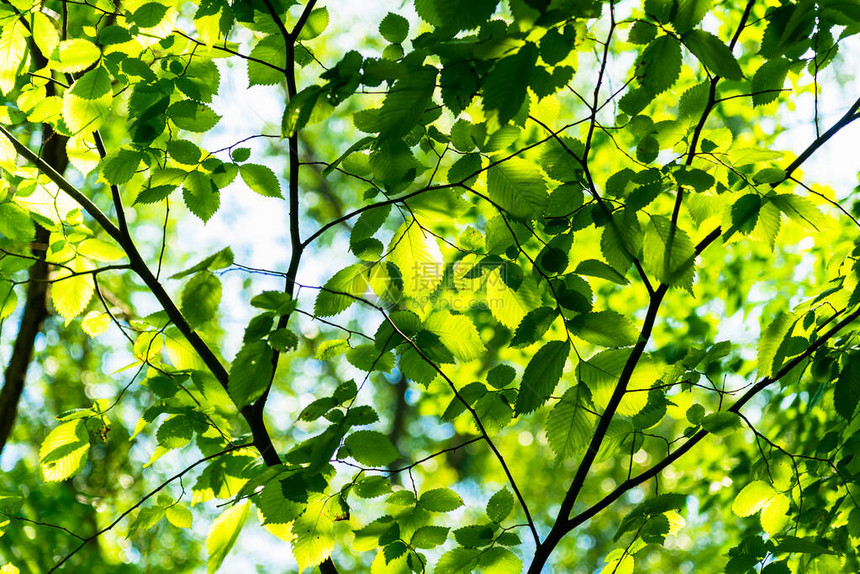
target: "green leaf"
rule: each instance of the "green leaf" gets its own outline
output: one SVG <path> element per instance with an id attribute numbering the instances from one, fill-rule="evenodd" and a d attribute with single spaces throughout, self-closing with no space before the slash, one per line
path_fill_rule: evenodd
<path id="1" fill-rule="evenodd" d="M 183 200 L 190 211 L 205 223 L 215 214 L 220 206 L 220 192 L 210 176 L 200 171 L 193 171 L 188 173 L 183 183 Z"/>
<path id="2" fill-rule="evenodd" d="M 366 372 L 371 372 L 376 371 L 390 373 L 394 365 L 394 357 L 392 353 L 379 351 L 374 345 L 366 344 L 362 344 L 350 349 L 346 353 L 346 359 L 355 367 Z"/>
<path id="3" fill-rule="evenodd" d="M 461 546 L 473 548 L 481 547 L 489 545 L 493 539 L 493 529 L 488 525 L 469 525 L 457 529 L 453 532 L 456 540 Z"/>
<path id="4" fill-rule="evenodd" d="M 654 40 L 645 48 L 637 61 L 638 76 L 643 87 L 654 94 L 658 94 L 672 87 L 679 77 L 681 68 L 681 52 L 680 45 L 674 37 L 667 35 L 663 35 Z"/>
<path id="5" fill-rule="evenodd" d="M 482 93 L 485 113 L 496 112 L 499 125 L 503 125 L 510 121 L 519 111 L 526 99 L 530 77 L 535 67 L 539 51 L 536 45 L 527 42 L 517 53 L 498 60 L 484 79 Z"/>
<path id="6" fill-rule="evenodd" d="M 190 141 L 184 140 L 173 140 L 166 143 L 167 150 L 171 157 L 178 162 L 187 165 L 195 166 L 200 160 L 202 153 L 199 147 Z M 237 151 L 234 150 L 234 157 Z"/>
<path id="7" fill-rule="evenodd" d="M 182 100 L 171 105 L 167 110 L 167 115 L 178 128 L 194 132 L 205 132 L 213 128 L 221 118 L 210 107 L 202 103 L 191 100 Z"/>
<path id="8" fill-rule="evenodd" d="M 535 219 L 543 212 L 547 202 L 547 184 L 539 168 L 531 162 L 515 157 L 493 166 L 487 170 L 487 182 L 490 198 L 510 215 L 516 218 L 528 220 Z"/>
<path id="9" fill-rule="evenodd" d="M 291 99 L 284 111 L 281 127 L 283 137 L 290 137 L 303 128 L 315 118 L 314 112 L 320 99 L 323 95 L 322 89 L 318 86 L 308 86 Z"/>
<path id="10" fill-rule="evenodd" d="M 102 66 L 98 66 L 84 74 L 74 82 L 71 88 L 70 92 L 79 98 L 86 100 L 97 100 L 108 94 L 112 94 L 111 87 L 111 79 L 107 70 Z"/>
<path id="11" fill-rule="evenodd" d="M 514 553 L 507 549 L 496 546 L 483 551 L 480 555 L 479 562 L 480 571 L 484 574 L 520 574 L 523 570 L 523 565 L 521 560 Z"/>
<path id="12" fill-rule="evenodd" d="M 416 530 L 411 539 L 411 545 L 416 548 L 427 549 L 434 548 L 445 543 L 450 528 L 439 526 L 422 526 Z"/>
<path id="13" fill-rule="evenodd" d="M 643 265 L 660 281 L 671 286 L 679 286 L 688 290 L 692 288 L 694 273 L 695 256 L 694 247 L 687 233 L 675 226 L 666 217 L 651 217 L 645 235 L 643 246 Z"/>
<path id="14" fill-rule="evenodd" d="M 784 85 L 790 63 L 785 58 L 776 58 L 778 59 L 769 60 L 762 64 L 755 73 L 751 81 L 751 87 L 753 103 L 754 107 L 768 104 L 777 100 Z"/>
<path id="15" fill-rule="evenodd" d="M 512 494 L 506 487 L 494 494 L 487 503 L 486 508 L 487 516 L 496 523 L 500 523 L 506 519 L 513 509 L 514 499 Z"/>
<path id="16" fill-rule="evenodd" d="M 594 259 L 587 259 L 579 263 L 574 271 L 577 274 L 601 278 L 622 285 L 626 285 L 630 283 L 626 278 L 604 262 Z"/>
<path id="17" fill-rule="evenodd" d="M 514 368 L 508 365 L 501 364 L 489 370 L 487 374 L 487 382 L 496 389 L 501 389 L 511 384 L 514 380 L 516 376 L 516 372 Z"/>
<path id="18" fill-rule="evenodd" d="M 200 271 L 211 270 L 217 270 L 226 268 L 232 265 L 234 260 L 234 256 L 230 247 L 227 247 L 214 254 L 207 257 L 198 263 L 187 269 L 171 276 L 170 279 L 179 279 L 196 273 Z"/>
<path id="19" fill-rule="evenodd" d="M 128 20 L 141 28 L 151 28 L 157 26 L 164 18 L 168 10 L 168 6 L 155 2 L 150 2 L 143 5 L 136 9 Z"/>
<path id="20" fill-rule="evenodd" d="M 29 242 L 33 240 L 35 236 L 35 225 L 28 212 L 14 203 L 7 202 L 5 203 L 0 203 L 0 237 L 13 241 L 22 242 Z"/>
<path id="21" fill-rule="evenodd" d="M 389 91 L 381 108 L 373 111 L 376 118 L 376 122 L 373 131 L 379 133 L 382 138 L 398 138 L 403 136 L 411 130 L 422 116 L 430 103 L 436 84 L 437 69 L 429 66 L 425 66 L 419 69 L 411 71 L 407 77 L 396 81 Z"/>
<path id="22" fill-rule="evenodd" d="M 794 316 L 790 314 L 782 313 L 775 318 L 763 331 L 759 339 L 757 347 L 757 368 L 759 377 L 767 377 L 773 375 L 774 362 L 777 351 L 788 333 L 794 324 Z"/>
<path id="23" fill-rule="evenodd" d="M 348 435 L 344 441 L 344 445 L 348 450 L 350 455 L 360 463 L 375 467 L 381 467 L 389 464 L 401 456 L 388 437 L 378 431 L 362 430 Z"/>
<path id="24" fill-rule="evenodd" d="M 194 428 L 189 417 L 181 415 L 175 415 L 168 419 L 160 425 L 156 435 L 159 445 L 167 449 L 173 449 L 180 448 L 188 444 L 193 437 L 194 433 Z"/>
<path id="25" fill-rule="evenodd" d="M 725 411 L 712 413 L 704 417 L 701 422 L 703 429 L 708 432 L 723 436 L 729 435 L 742 426 L 742 420 L 738 415 L 732 412 Z"/>
<path id="26" fill-rule="evenodd" d="M 133 39 L 131 33 L 124 27 L 117 25 L 109 25 L 100 29 L 97 36 L 99 43 L 105 46 L 129 42 Z"/>
<path id="27" fill-rule="evenodd" d="M 320 7 L 312 10 L 307 20 L 298 37 L 299 40 L 305 41 L 315 38 L 324 32 L 328 25 L 329 21 L 329 13 L 327 7 Z"/>
<path id="28" fill-rule="evenodd" d="M 443 554 L 437 563 L 433 574 L 472 574 L 475 570 L 480 551 L 476 549 L 458 547 Z"/>
<path id="29" fill-rule="evenodd" d="M 806 229 L 811 230 L 821 230 L 824 225 L 825 220 L 818 208 L 807 198 L 788 193 L 768 196 L 781 212 L 785 214 L 791 219 Z"/>
<path id="30" fill-rule="evenodd" d="M 623 534 L 637 527 L 650 517 L 660 515 L 670 511 L 683 509 L 686 501 L 686 495 L 678 493 L 664 493 L 648 499 L 638 505 L 627 514 L 621 522 L 613 538 L 614 541 L 618 541 Z"/>
<path id="31" fill-rule="evenodd" d="M 249 57 L 259 61 L 247 60 L 247 70 L 249 82 L 249 86 L 260 85 L 273 85 L 285 80 L 285 75 L 280 71 L 265 65 L 259 62 L 266 62 L 281 69 L 286 69 L 286 52 L 283 37 L 279 34 L 274 34 L 262 38 L 250 52 Z"/>
<path id="32" fill-rule="evenodd" d="M 531 359 L 525 370 L 519 391 L 515 407 L 515 411 L 517 415 L 533 412 L 548 400 L 561 377 L 570 349 L 569 341 L 549 341 Z"/>
<path id="33" fill-rule="evenodd" d="M 715 177 L 700 169 L 690 168 L 675 170 L 674 175 L 677 182 L 682 185 L 690 186 L 698 192 L 703 192 L 708 190 L 715 185 Z"/>
<path id="34" fill-rule="evenodd" d="M 314 306 L 314 315 L 324 317 L 336 315 L 349 307 L 355 302 L 357 297 L 363 297 L 369 286 L 367 267 L 362 264 L 355 264 L 339 271 L 325 283 L 324 288 L 319 291 Z"/>
<path id="35" fill-rule="evenodd" d="M 389 494 L 392 490 L 390 481 L 381 476 L 369 476 L 356 483 L 355 489 L 355 493 L 359 496 L 366 499 L 373 499 L 386 494 Z"/>
<path id="36" fill-rule="evenodd" d="M 711 0 L 677 0 L 677 9 L 671 19 L 671 22 L 678 33 L 682 34 L 691 30 L 700 23 L 711 7 Z"/>
<path id="37" fill-rule="evenodd" d="M 433 512 L 448 513 L 464 505 L 460 496 L 452 490 L 447 488 L 438 488 L 423 492 L 418 501 L 418 505 L 424 509 Z"/>
<path id="38" fill-rule="evenodd" d="M 558 316 L 558 311 L 549 307 L 540 307 L 527 313 L 523 318 L 516 330 L 510 344 L 511 347 L 526 347 L 539 341 L 550 327 L 552 323 Z"/>
<path id="39" fill-rule="evenodd" d="M 253 341 L 244 344 L 231 365 L 228 382 L 228 391 L 235 404 L 240 408 L 252 403 L 260 397 L 268 387 L 273 371 L 272 359 L 273 351 L 265 341 Z"/>
<path id="40" fill-rule="evenodd" d="M 115 185 L 119 185 L 128 182 L 135 175 L 142 157 L 140 153 L 134 150 L 126 149 L 121 149 L 105 157 L 101 164 L 101 174 L 108 183 Z"/>
<path id="41" fill-rule="evenodd" d="M 219 569 L 223 561 L 234 545 L 249 515 L 250 505 L 247 501 L 243 502 L 228 508 L 217 517 L 213 522 L 206 540 L 206 546 L 208 557 L 207 563 L 209 574 L 213 573 Z"/>
<path id="42" fill-rule="evenodd" d="M 425 21 L 437 28 L 443 28 L 452 32 L 474 29 L 482 25 L 494 12 L 499 0 L 473 0 L 469 5 L 469 9 L 464 11 L 462 3 L 458 0 L 416 0 L 415 5 L 416 12 Z"/>
<path id="43" fill-rule="evenodd" d="M 834 404 L 837 414 L 850 421 L 857 409 L 858 402 L 860 402 L 860 354 L 855 353 L 848 356 L 847 360 L 839 375 L 834 388 Z"/>
<path id="44" fill-rule="evenodd" d="M 250 189 L 263 196 L 268 197 L 275 197 L 282 198 L 281 188 L 276 176 L 270 167 L 254 164 L 242 164 L 239 168 L 239 172 L 243 180 Z"/>
<path id="45" fill-rule="evenodd" d="M 593 417 L 583 408 L 582 389 L 578 385 L 567 390 L 560 400 L 552 409 L 546 422 L 546 433 L 550 446 L 560 460 L 564 460 L 583 452 L 590 442 L 593 430 Z"/>
<path id="46" fill-rule="evenodd" d="M 213 319 L 217 312 L 221 300 L 222 288 L 220 280 L 213 274 L 207 271 L 201 271 L 192 277 L 183 289 L 181 297 L 181 311 L 192 327 L 199 327 Z"/>
<path id="47" fill-rule="evenodd" d="M 731 210 L 732 221 L 733 225 L 727 234 L 732 231 L 737 230 L 744 234 L 749 234 L 755 227 L 758 219 L 758 215 L 762 206 L 762 201 L 760 196 L 754 193 L 750 193 L 743 196 L 734 203 Z"/>
<path id="48" fill-rule="evenodd" d="M 90 445 L 85 419 L 77 419 L 62 424 L 52 430 L 42 442 L 39 450 L 40 466 L 46 482 L 53 482 L 65 480 L 77 473 L 86 461 Z"/>
<path id="49" fill-rule="evenodd" d="M 637 20 L 632 25 L 628 33 L 627 42 L 635 44 L 648 44 L 656 37 L 657 27 L 651 23 L 643 20 Z"/>
<path id="50" fill-rule="evenodd" d="M 686 46 L 711 73 L 729 80 L 741 81 L 744 76 L 737 61 L 729 48 L 717 36 L 702 30 L 692 30 L 681 37 Z"/>
<path id="51" fill-rule="evenodd" d="M 596 345 L 611 347 L 617 347 L 633 345 L 638 339 L 638 333 L 632 322 L 628 317 L 613 311 L 602 311 L 581 314 L 567 321 L 567 325 L 575 336 Z"/>
<path id="52" fill-rule="evenodd" d="M 790 536 L 781 536 L 778 540 L 776 547 L 774 550 L 775 553 L 802 553 L 815 555 L 826 554 L 834 555 L 836 552 L 823 546 L 811 538 L 805 538 Z"/>
<path id="53" fill-rule="evenodd" d="M 407 38 L 409 30 L 409 21 L 401 15 L 389 12 L 382 20 L 379 26 L 379 33 L 389 42 L 395 44 L 401 43 Z"/>
<path id="54" fill-rule="evenodd" d="M 468 361 L 482 356 L 486 353 L 486 349 L 477 330 L 471 320 L 466 315 L 455 315 L 446 310 L 442 310 L 429 315 L 424 324 L 425 329 L 438 336 L 443 345 L 449 349 L 454 356 L 462 361 Z"/>

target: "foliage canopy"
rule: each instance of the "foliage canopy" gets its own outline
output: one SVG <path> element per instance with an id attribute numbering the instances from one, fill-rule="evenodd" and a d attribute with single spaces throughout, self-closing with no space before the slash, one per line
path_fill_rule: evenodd
<path id="1" fill-rule="evenodd" d="M 860 100 L 847 89 L 849 49 L 860 28 L 859 0 L 619 0 L 421 0 L 380 13 L 369 36 L 353 30 L 348 9 L 292 0 L 3 0 L 0 4 L 0 314 L 6 369 L 0 404 L 0 540 L 1 572 L 190 572 L 256 564 L 261 571 L 507 573 L 724 571 L 730 574 L 859 571 L 860 355 L 860 253 L 854 191 L 809 182 L 801 170 L 860 115 Z M 264 119 L 259 130 L 227 105 L 232 94 Z M 809 109 L 808 130 L 790 126 L 791 111 Z M 278 240 L 262 239 L 273 212 Z"/>

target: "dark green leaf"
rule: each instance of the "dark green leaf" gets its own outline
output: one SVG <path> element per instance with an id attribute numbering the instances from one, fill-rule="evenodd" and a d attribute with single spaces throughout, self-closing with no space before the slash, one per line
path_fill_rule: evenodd
<path id="1" fill-rule="evenodd" d="M 538 48 L 533 44 L 527 42 L 516 54 L 500 59 L 484 79 L 483 88 L 483 101 L 485 112 L 497 111 L 499 124 L 504 124 L 511 120 L 519 111 L 525 101 L 531 73 L 534 69 L 538 54 Z"/>
<path id="2" fill-rule="evenodd" d="M 717 36 L 702 30 L 693 30 L 683 35 L 682 40 L 686 46 L 711 73 L 729 80 L 742 80 L 744 76 L 737 61 L 729 48 Z"/>
<path id="3" fill-rule="evenodd" d="M 228 384 L 228 390 L 234 401 L 240 408 L 252 403 L 262 395 L 270 383 L 273 371 L 272 359 L 273 351 L 265 341 L 254 341 L 244 344 L 233 362 L 230 369 Z"/>
<path id="4" fill-rule="evenodd" d="M 500 523 L 506 519 L 513 509 L 514 502 L 513 495 L 506 487 L 492 495 L 487 503 L 486 510 L 487 515 L 493 522 Z"/>
<path id="5" fill-rule="evenodd" d="M 121 149 L 116 152 L 106 157 L 101 164 L 101 174 L 110 184 L 117 185 L 128 182 L 135 174 L 142 158 L 140 153 L 136 151 L 127 149 Z"/>
<path id="6" fill-rule="evenodd" d="M 543 346 L 532 358 L 525 370 L 516 403 L 515 411 L 517 415 L 533 412 L 548 400 L 559 381 L 570 350 L 569 342 L 565 341 L 551 341 Z"/>
<path id="7" fill-rule="evenodd" d="M 834 390 L 834 405 L 837 413 L 847 420 L 851 419 L 857 409 L 858 402 L 860 402 L 860 355 L 855 353 L 848 356 L 845 364 L 841 371 L 836 383 Z"/>
<path id="8" fill-rule="evenodd" d="M 401 456 L 389 439 L 381 433 L 369 430 L 361 430 L 348 435 L 344 441 L 344 446 L 349 450 L 349 454 L 360 463 L 372 466 L 386 466 Z"/>
<path id="9" fill-rule="evenodd" d="M 389 42 L 396 44 L 402 43 L 408 37 L 409 27 L 408 20 L 401 15 L 389 12 L 382 20 L 379 26 L 379 33 Z"/>
<path id="10" fill-rule="evenodd" d="M 679 42 L 672 36 L 663 35 L 650 42 L 637 60 L 638 76 L 643 87 L 652 93 L 658 94 L 672 87 L 680 75 L 681 63 L 681 51 Z"/>

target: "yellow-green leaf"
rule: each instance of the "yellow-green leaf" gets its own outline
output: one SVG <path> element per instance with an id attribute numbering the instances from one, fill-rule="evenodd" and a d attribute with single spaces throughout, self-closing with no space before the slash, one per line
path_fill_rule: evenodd
<path id="1" fill-rule="evenodd" d="M 750 483 L 741 490 L 736 497 L 732 505 L 732 510 L 737 516 L 745 517 L 754 514 L 763 508 L 768 502 L 776 494 L 772 486 L 762 481 L 757 480 Z"/>
<path id="2" fill-rule="evenodd" d="M 395 264 L 401 273 L 403 282 L 403 292 L 407 295 L 415 298 L 428 295 L 437 288 L 443 277 L 443 258 L 435 236 L 421 227 L 417 222 L 413 221 L 402 225 L 397 231 L 389 244 L 387 260 Z"/>
<path id="3" fill-rule="evenodd" d="M 629 554 L 624 554 L 622 557 L 610 560 L 600 573 L 602 574 L 633 574 L 634 570 L 634 558 Z"/>
<path id="4" fill-rule="evenodd" d="M 530 276 L 525 276 L 517 289 L 510 287 L 502 277 L 502 267 L 492 271 L 487 277 L 486 290 L 486 299 L 487 305 L 495 318 L 504 325 L 512 330 L 518 327 L 526 315 L 540 305 L 540 299 L 534 279 Z"/>
<path id="5" fill-rule="evenodd" d="M 787 513 L 790 505 L 790 500 L 785 494 L 778 494 L 768 501 L 762 510 L 760 517 L 761 524 L 764 530 L 771 536 L 773 536 L 782 530 L 788 522 L 788 517 Z"/>
<path id="6" fill-rule="evenodd" d="M 85 258 L 77 257 L 68 264 L 68 268 L 64 267 L 57 274 L 51 286 L 51 295 L 54 306 L 58 313 L 68 322 L 80 314 L 89 302 L 94 293 L 94 283 L 92 275 L 86 272 L 91 270 L 95 267 Z"/>
<path id="7" fill-rule="evenodd" d="M 76 96 L 71 90 L 66 92 L 63 98 L 63 118 L 71 131 L 76 134 L 83 131 L 92 132 L 99 128 L 108 116 L 113 100 L 111 91 L 95 99 L 87 99 Z"/>
<path id="8" fill-rule="evenodd" d="M 59 33 L 53 21 L 47 15 L 37 10 L 32 12 L 32 26 L 33 38 L 37 46 L 45 57 L 49 57 L 60 42 Z"/>
<path id="9" fill-rule="evenodd" d="M 437 335 L 444 346 L 448 348 L 455 357 L 463 361 L 468 361 L 481 356 L 487 351 L 476 328 L 470 319 L 464 315 L 455 315 L 446 310 L 442 310 L 434 313 L 428 317 L 424 325 L 427 330 Z"/>
<path id="10" fill-rule="evenodd" d="M 305 512 L 294 522 L 292 530 L 296 537 L 293 543 L 293 553 L 298 563 L 298 567 L 300 572 L 309 567 L 317 566 L 330 556 L 335 544 L 333 530 L 334 522 L 327 514 L 325 510 L 325 496 L 311 502 Z"/>
<path id="11" fill-rule="evenodd" d="M 109 327 L 111 322 L 111 318 L 109 314 L 105 312 L 91 311 L 82 319 L 82 328 L 90 337 L 96 337 L 106 332 Z"/>
<path id="12" fill-rule="evenodd" d="M 175 504 L 175 505 L 168 507 L 166 511 L 166 517 L 170 523 L 179 528 L 190 528 L 192 525 L 192 519 L 193 517 L 191 512 L 184 504 Z"/>
<path id="13" fill-rule="evenodd" d="M 125 257 L 126 255 L 122 249 L 110 243 L 97 239 L 86 239 L 77 245 L 77 250 L 79 254 L 94 260 L 102 262 L 111 262 Z"/>
<path id="14" fill-rule="evenodd" d="M 14 147 L 9 139 L 5 137 L 0 137 L 0 167 L 10 171 L 14 169 L 17 153 Z"/>
<path id="15" fill-rule="evenodd" d="M 90 445 L 85 420 L 80 418 L 62 424 L 51 431 L 42 443 L 39 452 L 41 468 L 45 481 L 49 482 L 65 480 L 75 474 L 85 462 Z"/>
<path id="16" fill-rule="evenodd" d="M 235 543 L 241 530 L 245 523 L 249 514 L 250 504 L 246 501 L 225 510 L 213 523 L 206 540 L 206 547 L 208 555 L 208 572 L 211 574 L 219 569 L 224 559 Z"/>
<path id="17" fill-rule="evenodd" d="M 533 219 L 543 211 L 547 201 L 547 185 L 542 173 L 536 165 L 521 158 L 513 157 L 488 169 L 488 187 L 490 198 L 509 214 L 517 218 L 526 219 Z"/>
<path id="18" fill-rule="evenodd" d="M 81 133 L 72 137 L 67 141 L 66 146 L 67 155 L 72 166 L 76 168 L 82 175 L 86 175 L 91 171 L 97 167 L 100 161 L 100 156 L 90 133 Z"/>
<path id="19" fill-rule="evenodd" d="M 17 79 L 21 73 L 27 46 L 26 30 L 22 23 L 17 20 L 10 25 L 4 25 L 0 34 L 0 89 L 5 95 L 13 90 Z"/>
<path id="20" fill-rule="evenodd" d="M 80 38 L 73 39 L 60 42 L 55 53 L 57 57 L 53 62 L 53 67 L 60 72 L 69 73 L 79 72 L 85 70 L 98 60 L 101 54 L 99 48 L 93 43 L 88 40 Z"/>

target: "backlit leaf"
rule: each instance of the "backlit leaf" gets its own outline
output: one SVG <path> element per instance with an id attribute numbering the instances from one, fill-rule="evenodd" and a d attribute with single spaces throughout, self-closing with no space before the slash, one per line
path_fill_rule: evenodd
<path id="1" fill-rule="evenodd" d="M 224 510 L 213 522 L 206 540 L 206 546 L 208 557 L 207 564 L 209 574 L 216 572 L 220 567 L 223 561 L 234 545 L 249 515 L 250 505 L 246 500 Z"/>

